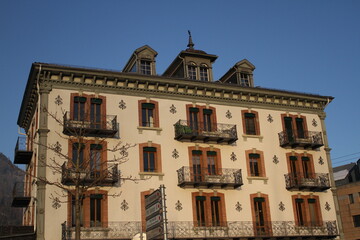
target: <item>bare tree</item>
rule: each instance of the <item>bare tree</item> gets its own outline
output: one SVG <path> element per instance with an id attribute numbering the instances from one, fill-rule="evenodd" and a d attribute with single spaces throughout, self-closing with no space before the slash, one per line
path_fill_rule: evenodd
<path id="1" fill-rule="evenodd" d="M 82 202 L 89 189 L 100 186 L 114 187 L 127 180 L 136 182 L 141 180 L 132 176 L 122 176 L 118 166 L 128 161 L 128 149 L 134 147 L 136 144 L 123 143 L 116 138 L 118 131 L 118 125 L 116 120 L 116 116 L 106 116 L 81 113 L 78 117 L 63 111 L 63 119 L 58 118 L 57 115 L 45 109 L 49 117 L 57 122 L 63 129 L 62 133 L 56 132 L 58 139 L 64 139 L 68 141 L 71 148 L 68 152 L 64 153 L 57 143 L 44 146 L 47 150 L 53 152 L 55 156 L 45 160 L 39 159 L 38 165 L 41 165 L 51 170 L 54 175 L 61 176 L 60 179 L 54 180 L 50 177 L 42 178 L 38 176 L 31 171 L 24 171 L 26 175 L 34 177 L 38 181 L 54 186 L 62 190 L 61 193 L 55 193 L 50 196 L 54 199 L 57 198 L 55 194 L 65 197 L 64 193 L 71 196 L 69 204 L 74 204 L 75 212 L 75 240 L 80 239 L 82 217 L 81 210 Z M 111 138 L 115 144 L 108 148 L 107 140 Z M 118 196 L 121 192 L 117 192 L 109 196 Z M 41 145 L 38 141 L 33 144 Z"/>

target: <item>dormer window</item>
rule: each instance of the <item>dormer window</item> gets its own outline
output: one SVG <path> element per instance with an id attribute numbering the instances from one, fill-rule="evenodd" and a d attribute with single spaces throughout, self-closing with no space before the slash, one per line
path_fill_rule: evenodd
<path id="1" fill-rule="evenodd" d="M 208 68 L 206 64 L 202 64 L 200 67 L 200 80 L 203 81 L 209 81 L 208 76 Z"/>
<path id="2" fill-rule="evenodd" d="M 196 74 L 196 68 L 197 68 L 195 64 L 194 63 L 190 63 L 192 64 L 188 65 L 188 75 L 189 79 L 194 80 L 196 80 L 197 79 Z"/>
<path id="3" fill-rule="evenodd" d="M 147 75 L 151 75 L 151 62 L 147 60 L 141 60 L 140 63 L 140 73 L 143 74 Z"/>
<path id="4" fill-rule="evenodd" d="M 250 75 L 246 73 L 240 73 L 240 85 L 242 86 L 246 86 L 246 87 L 250 86 Z"/>

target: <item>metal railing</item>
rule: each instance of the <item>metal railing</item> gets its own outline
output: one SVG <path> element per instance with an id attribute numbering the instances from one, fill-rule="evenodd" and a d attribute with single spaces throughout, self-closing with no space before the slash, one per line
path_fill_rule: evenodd
<path id="1" fill-rule="evenodd" d="M 18 138 L 15 148 L 15 154 L 19 151 L 27 151 L 27 137 L 18 137 Z"/>
<path id="2" fill-rule="evenodd" d="M 31 162 L 32 154 L 33 154 L 32 150 L 28 150 L 27 141 L 27 137 L 18 137 L 14 152 L 14 163 L 17 164 L 29 164 L 30 160 Z"/>
<path id="3" fill-rule="evenodd" d="M 73 167 L 68 166 L 66 161 L 62 166 L 62 176 L 61 180 L 63 185 L 74 185 L 77 179 L 77 174 L 79 174 L 78 179 L 81 184 L 90 184 L 95 186 L 110 185 L 117 183 L 119 180 L 120 176 L 117 164 L 110 165 L 106 164 L 106 169 L 100 170 L 91 170 L 90 168 L 80 169 L 78 171 Z"/>
<path id="4" fill-rule="evenodd" d="M 260 225 L 252 221 L 232 221 L 222 222 L 215 227 L 211 222 L 200 227 L 198 223 L 189 221 L 177 221 L 175 222 L 169 221 L 167 225 L 168 235 L 168 239 L 209 239 L 250 237 L 335 237 L 338 233 L 336 221 L 326 221 L 316 224 L 310 224 L 303 226 L 299 226 L 293 221 L 277 221 L 265 222 Z M 81 239 L 131 239 L 145 237 L 145 233 L 142 232 L 142 226 L 141 222 L 108 222 L 107 227 L 101 228 L 81 228 Z M 74 239 L 75 233 L 75 228 L 67 226 L 65 222 L 62 226 L 62 240 L 67 240 Z"/>
<path id="5" fill-rule="evenodd" d="M 234 142 L 238 139 L 236 125 L 231 124 L 213 123 L 209 124 L 204 122 L 197 122 L 195 123 L 190 121 L 184 120 L 180 120 L 174 124 L 175 130 L 175 139 L 179 140 L 184 139 L 196 140 L 211 141 L 222 141 L 227 142 L 230 144 Z"/>
<path id="6" fill-rule="evenodd" d="M 117 115 L 108 115 L 92 116 L 89 114 L 85 113 L 80 116 L 75 116 L 69 111 L 64 114 L 63 122 L 64 126 L 64 133 L 68 135 L 84 134 L 85 135 L 114 135 L 118 132 Z"/>
<path id="7" fill-rule="evenodd" d="M 295 188 L 298 189 L 312 189 L 325 190 L 329 188 L 330 188 L 330 184 L 329 175 L 326 173 L 287 173 L 289 174 L 285 174 L 285 178 L 286 188 L 289 189 Z"/>
<path id="8" fill-rule="evenodd" d="M 187 167 L 185 166 L 177 170 L 178 176 L 178 185 L 181 186 L 187 183 L 196 185 L 213 186 L 225 186 L 227 185 L 232 186 L 235 188 L 240 187 L 243 183 L 241 169 L 219 168 L 201 168 Z"/>
<path id="9" fill-rule="evenodd" d="M 311 131 L 298 131 L 295 130 L 291 131 L 283 131 L 279 133 L 278 133 L 280 144 L 280 146 L 289 146 L 287 145 L 294 146 L 301 146 L 306 147 L 317 148 L 323 146 L 323 143 L 322 136 L 321 132 Z"/>

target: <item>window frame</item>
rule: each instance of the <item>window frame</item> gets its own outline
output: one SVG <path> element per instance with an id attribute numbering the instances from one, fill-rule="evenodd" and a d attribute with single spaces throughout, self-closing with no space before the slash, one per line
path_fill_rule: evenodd
<path id="1" fill-rule="evenodd" d="M 82 227 L 86 228 L 99 227 L 103 228 L 107 228 L 108 224 L 108 192 L 104 190 L 90 190 L 86 192 L 82 195 L 84 196 L 82 200 L 83 204 L 83 223 Z M 91 214 L 90 203 L 91 195 L 102 195 L 102 198 L 100 202 L 101 206 L 101 214 L 100 218 L 101 220 L 100 226 L 91 226 Z M 74 223 L 72 218 L 73 214 L 73 205 L 72 198 L 74 197 L 75 193 L 74 191 L 68 193 L 67 215 L 68 225 L 69 227 L 73 227 Z"/>
<path id="2" fill-rule="evenodd" d="M 198 69 L 197 71 L 198 66 L 193 62 L 190 62 L 187 66 L 188 79 L 192 80 L 196 80 L 199 78 L 197 77 L 198 73 L 197 75 Z"/>
<path id="3" fill-rule="evenodd" d="M 162 173 L 162 169 L 161 152 L 161 145 L 159 144 L 154 143 L 148 144 L 150 143 L 143 143 L 139 144 L 139 157 L 140 173 L 143 174 L 151 174 Z M 155 148 L 156 150 L 154 156 L 155 156 L 154 161 L 155 161 L 154 166 L 155 167 L 154 171 L 145 171 L 145 167 L 144 160 L 145 162 L 144 155 L 144 148 L 148 148 L 147 147 Z"/>
<path id="4" fill-rule="evenodd" d="M 152 73 L 152 61 L 147 59 L 140 59 L 139 64 L 140 65 L 139 70 L 140 74 L 149 75 L 153 74 Z"/>
<path id="5" fill-rule="evenodd" d="M 245 72 L 240 72 L 239 75 L 239 85 L 245 87 L 250 87 L 251 82 L 250 75 L 249 73 Z"/>
<path id="6" fill-rule="evenodd" d="M 206 193 L 192 192 L 192 201 L 193 215 L 193 219 L 194 227 L 226 227 L 226 220 L 225 195 L 222 193 Z M 199 217 L 198 201 L 200 201 L 200 198 L 203 199 L 204 207 L 204 212 L 200 213 L 204 215 Z M 219 203 L 217 206 L 217 212 L 214 212 L 213 203 L 215 198 L 218 200 L 215 200 Z M 202 220 L 201 224 L 199 224 L 198 220 Z M 217 218 L 214 222 L 214 216 Z M 204 217 L 204 219 L 201 218 Z"/>
<path id="7" fill-rule="evenodd" d="M 313 158 L 312 154 L 296 153 L 286 153 L 286 156 L 288 168 L 288 174 L 296 176 L 300 178 L 314 178 L 316 173 L 315 174 L 315 170 Z M 308 172 L 304 173 L 304 167 L 305 163 L 303 162 L 307 162 Z M 297 170 L 296 172 L 293 172 L 293 166 L 295 166 Z M 295 161 L 295 165 L 294 162 L 294 160 Z"/>
<path id="8" fill-rule="evenodd" d="M 220 149 L 216 148 L 208 147 L 209 148 L 195 147 L 188 147 L 189 160 L 189 164 L 191 177 L 192 180 L 200 182 L 205 181 L 205 176 L 213 175 L 214 176 L 218 176 L 222 174 L 222 166 L 221 153 Z M 194 172 L 195 169 L 193 160 L 195 155 L 200 157 L 200 165 L 200 172 Z M 216 154 L 216 158 L 214 158 L 214 163 L 215 167 L 214 172 L 210 173 L 209 168 L 209 161 L 208 157 L 211 156 L 215 156 Z M 208 155 L 209 151 L 213 153 L 213 155 Z"/>
<path id="9" fill-rule="evenodd" d="M 264 159 L 264 155 L 263 151 L 251 149 L 252 150 L 246 150 L 245 153 L 246 157 L 247 169 L 248 177 L 253 178 L 262 178 L 266 177 L 265 164 Z M 250 155 L 253 155 L 251 154 L 255 154 L 259 156 L 258 160 L 258 164 L 259 176 L 256 176 L 252 174 L 251 169 L 251 164 L 250 159 L 251 161 Z"/>
<path id="10" fill-rule="evenodd" d="M 205 64 L 201 64 L 199 68 L 199 80 L 202 81 L 209 81 L 209 67 Z"/>
<path id="11" fill-rule="evenodd" d="M 138 108 L 139 126 L 141 128 L 159 128 L 160 124 L 159 117 L 159 104 L 157 101 L 149 100 L 139 100 L 138 103 Z M 154 108 L 152 108 L 153 118 L 153 124 L 148 126 L 146 125 L 145 127 L 143 124 L 148 122 L 146 121 L 144 123 L 143 118 L 143 109 L 145 109 L 143 106 L 143 104 L 153 104 Z M 145 119 L 147 120 L 149 119 Z"/>
<path id="12" fill-rule="evenodd" d="M 216 131 L 217 127 L 217 123 L 216 108 L 211 106 L 206 106 L 190 104 L 186 104 L 186 110 L 187 120 L 188 126 L 192 127 L 192 131 L 196 131 L 196 132 L 200 133 L 203 131 L 211 130 L 212 131 Z M 194 120 L 192 115 L 195 114 L 192 109 L 196 109 L 197 107 L 198 111 L 196 115 L 197 116 L 197 120 L 196 129 L 193 125 L 195 124 L 193 122 Z M 206 120 L 210 120 L 210 129 L 208 125 L 207 124 L 207 129 L 205 129 L 206 127 L 205 120 L 204 122 L 205 115 L 209 115 L 209 118 Z M 211 110 L 211 114 L 209 114 L 210 112 Z"/>
<path id="13" fill-rule="evenodd" d="M 285 118 L 291 118 L 292 129 L 292 133 L 294 137 L 302 139 L 308 137 L 308 129 L 307 125 L 306 116 L 300 115 L 285 114 L 281 114 L 282 126 L 284 132 L 287 133 L 288 131 L 286 124 Z M 295 119 L 302 119 L 302 129 L 301 129 L 299 129 L 298 121 Z M 299 137 L 299 131 L 301 130 L 302 132 L 302 134 L 303 138 Z"/>
<path id="14" fill-rule="evenodd" d="M 254 226 L 254 234 L 256 235 L 258 234 L 257 230 L 258 230 L 256 225 L 257 219 L 255 209 L 256 208 L 254 202 L 255 204 L 255 199 L 262 198 L 260 199 L 264 199 L 263 201 L 264 203 L 263 208 L 264 206 L 265 210 L 263 210 L 264 214 L 264 227 L 266 230 L 268 235 L 271 235 L 272 231 L 271 225 L 271 217 L 269 203 L 269 198 L 267 194 L 257 193 L 253 193 L 255 194 L 250 194 L 251 211 L 252 215 L 253 222 Z"/>
<path id="15" fill-rule="evenodd" d="M 295 224 L 297 226 L 305 226 L 309 227 L 318 226 L 322 226 L 323 222 L 322 218 L 320 201 L 319 200 L 319 196 L 315 195 L 309 196 L 311 195 L 302 195 L 298 194 L 296 195 L 292 195 L 292 199 L 293 209 Z M 297 206 L 296 202 L 300 199 L 303 201 L 303 205 L 304 209 L 302 210 L 304 221 L 303 225 L 299 223 L 299 219 Z M 313 224 L 311 217 L 311 213 L 315 214 L 315 221 Z M 310 204 L 314 204 L 313 207 L 314 207 L 314 211 L 311 210 L 310 205 Z"/>
<path id="16" fill-rule="evenodd" d="M 260 136 L 260 128 L 258 112 L 257 111 L 249 110 L 242 110 L 241 112 L 243 128 L 243 134 L 247 136 Z M 247 129 L 248 125 L 247 123 L 248 121 L 246 120 L 251 118 L 245 116 L 248 114 L 253 114 L 253 125 L 255 128 L 255 135 L 248 131 L 250 129 Z"/>

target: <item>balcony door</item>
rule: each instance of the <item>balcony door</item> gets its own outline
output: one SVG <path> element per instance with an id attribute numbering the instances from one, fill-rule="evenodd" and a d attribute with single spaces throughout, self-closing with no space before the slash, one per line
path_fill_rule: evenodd
<path id="1" fill-rule="evenodd" d="M 189 124 L 192 131 L 192 133 L 197 135 L 199 132 L 199 121 L 200 123 L 199 114 L 199 108 L 189 108 Z"/>
<path id="2" fill-rule="evenodd" d="M 193 172 L 192 170 L 193 177 L 193 181 L 196 182 L 202 182 L 204 177 L 203 175 L 202 162 L 202 151 L 200 150 L 193 150 L 192 153 L 192 164 Z"/>
<path id="3" fill-rule="evenodd" d="M 101 127 L 101 120 L 102 115 L 101 110 L 102 99 L 98 98 L 91 98 L 90 111 L 90 118 L 91 128 L 96 129 L 100 129 Z"/>
<path id="4" fill-rule="evenodd" d="M 290 143 L 294 141 L 294 134 L 293 129 L 292 118 L 290 117 L 284 117 L 284 122 L 286 135 L 288 140 Z"/>
<path id="5" fill-rule="evenodd" d="M 203 125 L 204 131 L 210 132 L 213 131 L 213 127 L 214 129 L 212 122 L 212 115 L 213 111 L 210 109 L 203 109 L 203 122 L 204 120 Z"/>
<path id="6" fill-rule="evenodd" d="M 255 231 L 256 235 L 266 235 L 267 233 L 268 232 L 266 219 L 268 219 L 266 210 L 265 198 L 259 197 L 255 198 L 253 203 L 254 205 L 255 223 L 254 222 Z"/>

